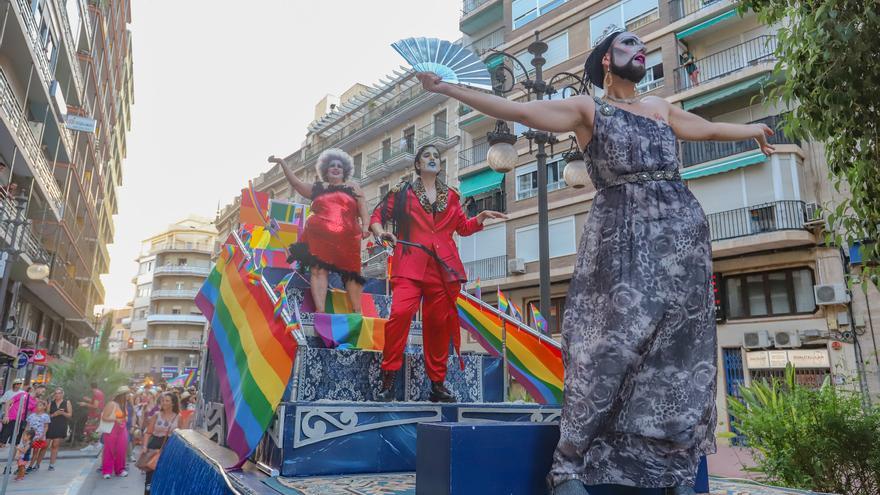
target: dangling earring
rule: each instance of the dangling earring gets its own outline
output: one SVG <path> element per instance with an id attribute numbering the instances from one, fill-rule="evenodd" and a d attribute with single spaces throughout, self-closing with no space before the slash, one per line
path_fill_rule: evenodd
<path id="1" fill-rule="evenodd" d="M 605 74 L 603 81 L 604 90 L 607 92 L 608 88 L 612 87 L 613 79 L 612 81 L 610 70 L 607 70 Z"/>

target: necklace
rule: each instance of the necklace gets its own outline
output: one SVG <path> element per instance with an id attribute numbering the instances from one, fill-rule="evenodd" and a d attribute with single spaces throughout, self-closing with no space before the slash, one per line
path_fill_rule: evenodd
<path id="1" fill-rule="evenodd" d="M 620 98 L 614 97 L 606 93 L 603 97 L 605 99 L 619 103 L 629 104 L 633 104 L 639 102 L 640 98 L 636 96 L 632 98 Z"/>

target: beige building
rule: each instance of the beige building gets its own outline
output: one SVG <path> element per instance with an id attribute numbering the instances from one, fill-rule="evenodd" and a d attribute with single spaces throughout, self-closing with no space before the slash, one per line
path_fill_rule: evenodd
<path id="1" fill-rule="evenodd" d="M 113 215 L 118 211 L 117 190 L 122 184 L 123 162 L 126 156 L 126 136 L 131 126 L 130 106 L 133 102 L 133 70 L 130 31 L 131 12 L 128 0 L 91 1 L 79 0 L 37 0 L 29 1 L 0 1 L 0 94 L 0 161 L 6 167 L 0 167 L 0 251 L 17 252 L 3 268 L 8 268 L 9 284 L 2 287 L 9 332 L 0 341 L 0 354 L 16 354 L 17 347 L 44 348 L 55 358 L 69 359 L 78 346 L 78 339 L 96 337 L 94 307 L 104 302 L 105 290 L 100 277 L 109 267 L 108 245 L 114 241 Z"/>
<path id="2" fill-rule="evenodd" d="M 110 315 L 104 315 L 110 318 L 111 327 L 108 336 L 108 342 L 107 349 L 110 356 L 115 359 L 121 362 L 124 350 L 128 348 L 130 336 L 130 329 L 132 310 L 132 306 L 127 306 L 123 308 L 109 310 Z"/>
<path id="3" fill-rule="evenodd" d="M 191 216 L 171 225 L 161 233 L 144 240 L 138 259 L 138 272 L 132 280 L 135 285 L 130 330 L 123 349 L 124 358 L 123 363 L 124 368 L 139 375 L 151 374 L 169 377 L 182 373 L 186 368 L 194 368 L 198 366 L 206 319 L 194 304 L 194 299 L 211 269 L 211 255 L 216 237 L 216 231 L 210 219 Z"/>
<path id="4" fill-rule="evenodd" d="M 460 27 L 466 35 L 477 38 L 501 31 L 504 35 L 504 51 L 520 56 L 527 67 L 530 55 L 524 52 L 538 30 L 547 44 L 545 81 L 562 71 L 581 74 L 584 61 L 594 43 L 611 25 L 636 32 L 648 46 L 648 74 L 638 86 L 640 93 L 660 96 L 710 120 L 742 123 L 763 122 L 778 130 L 772 140 L 778 152 L 765 159 L 754 143 L 681 142 L 682 175 L 702 205 L 710 223 L 718 300 L 719 431 L 728 430 L 727 394 L 736 394 L 738 386 L 758 377 L 778 376 L 787 361 L 796 364 L 800 381 L 817 385 L 829 374 L 836 383 L 850 383 L 869 387 L 875 398 L 880 391 L 875 333 L 862 292 L 853 293 L 852 307 L 845 289 L 847 260 L 842 251 L 824 244 L 825 222 L 815 216 L 819 206 L 835 204 L 820 144 L 789 139 L 777 126 L 785 109 L 779 102 L 757 99 L 761 87 L 773 84 L 775 28 L 761 24 L 752 13 L 740 18 L 729 0 L 618 1 L 466 0 Z M 519 138 L 520 163 L 514 171 L 498 179 L 498 187 L 480 196 L 489 199 L 502 198 L 510 219 L 462 243 L 462 255 L 482 278 L 483 292 L 493 298 L 497 286 L 523 308 L 538 298 L 537 173 L 535 158 L 528 151 L 528 142 Z M 590 185 L 583 189 L 569 188 L 562 178 L 564 142 L 548 163 L 553 310 L 548 318 L 554 333 L 558 331 L 580 235 L 595 191 Z M 463 149 L 459 172 L 461 189 L 470 189 L 469 182 L 482 183 L 497 179 L 486 163 L 485 135 L 495 122 L 476 112 L 468 112 L 459 119 Z M 689 76 L 680 59 L 689 50 L 700 73 Z M 875 286 L 870 288 L 872 319 L 878 321 L 880 302 Z"/>

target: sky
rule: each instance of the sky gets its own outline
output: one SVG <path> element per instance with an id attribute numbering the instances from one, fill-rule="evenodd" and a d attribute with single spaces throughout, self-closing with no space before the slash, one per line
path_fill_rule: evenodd
<path id="1" fill-rule="evenodd" d="M 268 155 L 286 156 L 299 148 L 314 113 L 314 105 L 327 94 L 339 95 L 357 81 L 371 85 L 405 62 L 389 45 L 403 37 L 422 36 L 456 40 L 462 0 L 324 0 L 309 2 L 294 0 L 253 0 L 246 2 L 226 0 L 133 0 L 131 22 L 135 95 L 127 157 L 124 162 L 114 243 L 109 248 L 111 261 L 109 273 L 102 276 L 106 289 L 105 307 L 121 307 L 133 298 L 136 263 L 141 241 L 191 214 L 214 218 L 218 205 L 229 204 L 250 179 L 269 169 Z"/>

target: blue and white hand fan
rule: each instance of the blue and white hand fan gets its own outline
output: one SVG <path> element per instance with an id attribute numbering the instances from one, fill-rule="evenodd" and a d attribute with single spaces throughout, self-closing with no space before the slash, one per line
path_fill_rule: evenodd
<path id="1" fill-rule="evenodd" d="M 460 44 L 434 38 L 426 38 L 420 37 L 403 39 L 392 44 L 393 48 L 418 72 L 431 72 L 437 74 L 442 81 L 487 90 L 492 90 L 491 77 L 485 65 L 476 54 Z"/>

